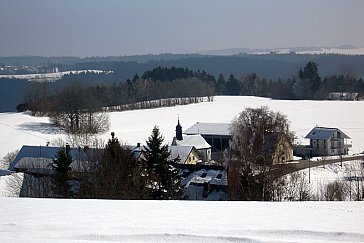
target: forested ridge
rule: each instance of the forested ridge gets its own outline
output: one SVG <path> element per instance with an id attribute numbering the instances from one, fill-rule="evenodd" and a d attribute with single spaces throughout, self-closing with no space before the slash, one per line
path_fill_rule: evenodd
<path id="1" fill-rule="evenodd" d="M 100 73 L 90 72 L 66 75 L 54 83 L 40 84 L 29 83 L 25 81 L 8 80 L 2 79 L 0 92 L 1 102 L 0 111 L 14 111 L 17 104 L 29 102 L 29 90 L 33 90 L 34 86 L 45 86 L 48 96 L 66 86 L 78 84 L 97 91 L 101 105 L 110 106 L 156 99 L 171 97 L 210 95 L 251 95 L 281 99 L 326 99 L 329 92 L 356 92 L 363 96 L 363 85 L 362 78 L 364 74 L 364 56 L 326 55 L 299 55 L 293 53 L 287 54 L 248 55 L 244 54 L 233 56 L 174 55 L 170 54 L 128 57 L 127 61 L 119 61 L 124 59 L 116 57 L 95 57 L 82 59 L 69 57 L 48 59 L 40 57 L 35 58 L 43 62 L 49 60 L 62 62 L 56 65 L 51 63 L 47 65 L 57 66 L 60 71 L 69 70 L 103 70 L 112 72 Z M 309 62 L 315 63 L 320 80 L 314 90 L 307 88 L 309 84 L 299 76 L 299 70 L 305 67 Z M 206 88 L 209 92 L 200 92 Z M 180 89 L 173 89 L 177 85 Z M 7 61 L 3 57 L 1 61 Z M 145 81 L 149 79 L 154 82 Z"/>

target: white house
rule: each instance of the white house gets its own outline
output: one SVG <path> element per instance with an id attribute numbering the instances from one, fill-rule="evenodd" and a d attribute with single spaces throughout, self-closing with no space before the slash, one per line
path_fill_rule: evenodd
<path id="1" fill-rule="evenodd" d="M 339 129 L 337 128 L 315 127 L 307 134 L 305 138 L 310 139 L 310 144 L 311 156 L 325 156 L 340 155 L 344 155 L 348 154 L 348 151 L 352 144 L 347 144 L 347 140 L 351 138 Z"/>

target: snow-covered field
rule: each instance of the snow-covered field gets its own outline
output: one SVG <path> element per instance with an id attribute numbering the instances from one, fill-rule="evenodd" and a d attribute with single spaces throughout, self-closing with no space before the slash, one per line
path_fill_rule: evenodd
<path id="1" fill-rule="evenodd" d="M 364 242 L 364 202 L 308 202 L 298 203 L 240 202 L 207 202 L 185 201 L 153 201 L 81 200 L 0 198 L 0 229 L 2 242 L 107 242 L 111 241 L 118 242 Z"/>
<path id="2" fill-rule="evenodd" d="M 186 201 L 127 201 L 39 199 L 13 198 L 0 197 L 0 222 L 1 242 L 62 242 L 66 241 L 81 242 L 210 242 L 364 242 L 364 202 L 291 202 L 280 203 L 258 202 L 208 202 Z M 275 111 L 279 111 L 287 115 L 298 138 L 304 141 L 303 137 L 316 125 L 338 127 L 351 136 L 353 144 L 352 154 L 364 150 L 364 114 L 364 102 L 322 101 L 285 101 L 254 97 L 217 97 L 214 102 L 164 108 L 110 113 L 111 128 L 122 141 L 129 144 L 143 143 L 150 134 L 154 125 L 158 125 L 168 144 L 174 136 L 178 114 L 184 130 L 198 121 L 205 122 L 229 122 L 245 108 L 266 105 Z M 50 125 L 47 118 L 32 117 L 21 113 L 0 113 L 0 159 L 9 151 L 20 149 L 23 144 L 45 146 L 47 141 L 64 138 L 64 134 Z M 323 168 L 311 169 L 311 180 L 340 177 L 342 172 L 337 170 L 338 167 L 327 166 Z M 0 177 L 0 191 L 4 188 L 10 176 Z M 110 137 L 109 132 L 101 135 L 104 140 Z"/>
<path id="3" fill-rule="evenodd" d="M 125 143 L 133 145 L 139 142 L 144 143 L 150 135 L 154 125 L 158 125 L 165 138 L 165 142 L 170 143 L 175 135 L 175 127 L 177 123 L 177 118 L 179 114 L 181 124 L 184 130 L 198 122 L 231 122 L 245 107 L 253 107 L 268 106 L 273 110 L 286 114 L 291 123 L 291 129 L 296 132 L 296 137 L 306 145 L 309 141 L 303 138 L 313 127 L 317 125 L 322 126 L 337 127 L 347 134 L 351 137 L 352 146 L 351 153 L 358 153 L 364 150 L 364 102 L 358 101 L 296 101 L 272 100 L 267 98 L 251 97 L 216 96 L 213 102 L 208 102 L 188 105 L 146 110 L 139 110 L 120 112 L 110 112 L 111 127 L 110 131 L 114 131 L 117 137 Z M 7 152 L 20 149 L 23 144 L 45 146 L 47 141 L 51 141 L 60 138 L 65 137 L 63 133 L 50 125 L 48 118 L 33 117 L 22 113 L 0 113 L 0 158 L 2 158 Z M 110 132 L 100 135 L 101 138 L 106 139 L 110 138 Z"/>
<path id="4" fill-rule="evenodd" d="M 276 111 L 286 114 L 291 123 L 291 128 L 302 143 L 309 143 L 304 137 L 315 125 L 339 128 L 351 137 L 352 145 L 351 153 L 358 153 L 364 150 L 364 102 L 358 101 L 294 101 L 274 100 L 256 97 L 242 97 L 218 96 L 211 102 L 146 110 L 140 110 L 110 113 L 111 129 L 121 141 L 128 144 L 135 145 L 139 142 L 144 143 L 150 135 L 154 125 L 158 125 L 165 138 L 165 142 L 170 143 L 174 137 L 178 114 L 184 130 L 191 126 L 196 122 L 229 122 L 246 107 L 258 107 L 265 105 Z M 8 152 L 20 149 L 23 144 L 45 146 L 48 141 L 53 141 L 59 138 L 64 138 L 62 131 L 51 126 L 47 118 L 34 117 L 20 113 L 0 113 L 0 159 Z M 311 170 L 311 180 L 320 183 L 342 177 L 343 170 L 327 166 L 324 168 L 316 168 Z M 105 140 L 111 136 L 108 132 L 99 136 Z"/>

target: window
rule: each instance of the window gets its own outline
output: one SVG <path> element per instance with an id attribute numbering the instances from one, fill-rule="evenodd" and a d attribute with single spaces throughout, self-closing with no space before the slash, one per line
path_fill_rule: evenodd
<path id="1" fill-rule="evenodd" d="M 220 172 L 216 177 L 217 179 L 221 179 L 222 178 L 222 174 Z"/>
<path id="2" fill-rule="evenodd" d="M 204 173 L 202 173 L 200 177 L 203 178 L 204 178 L 208 175 L 207 174 L 205 171 Z"/>

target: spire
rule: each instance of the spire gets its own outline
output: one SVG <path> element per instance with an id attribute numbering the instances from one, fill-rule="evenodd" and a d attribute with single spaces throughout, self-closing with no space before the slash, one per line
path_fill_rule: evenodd
<path id="1" fill-rule="evenodd" d="M 176 127 L 176 139 L 179 140 L 183 140 L 182 131 L 182 126 L 180 125 L 179 116 L 178 117 L 178 123 Z"/>

